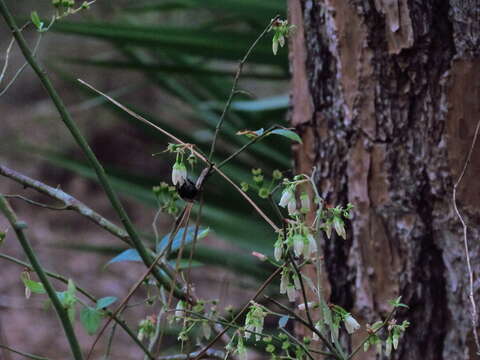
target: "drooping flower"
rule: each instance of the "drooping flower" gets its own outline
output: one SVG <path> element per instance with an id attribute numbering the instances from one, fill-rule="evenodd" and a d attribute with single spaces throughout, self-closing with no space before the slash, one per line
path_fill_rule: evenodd
<path id="1" fill-rule="evenodd" d="M 303 235 L 299 234 L 295 234 L 293 237 L 293 246 L 294 252 L 297 257 L 301 255 L 303 252 L 305 243 L 305 239 Z"/>
<path id="2" fill-rule="evenodd" d="M 289 215 L 293 216 L 298 214 L 297 206 L 296 201 L 294 196 L 293 199 L 289 201 L 288 205 L 287 206 Z"/>
<path id="3" fill-rule="evenodd" d="M 358 330 L 360 327 L 360 325 L 356 320 L 351 314 L 347 314 L 343 319 L 345 327 L 348 333 L 351 334 Z"/>
<path id="4" fill-rule="evenodd" d="M 336 231 L 338 235 L 344 239 L 346 239 L 346 236 L 345 225 L 343 221 L 340 217 L 335 216 L 333 220 L 333 223 Z"/>
<path id="5" fill-rule="evenodd" d="M 177 186 L 182 186 L 185 182 L 187 178 L 187 171 L 186 166 L 182 163 L 184 162 L 180 162 L 176 161 L 174 165 L 172 171 L 172 183 Z"/>
<path id="6" fill-rule="evenodd" d="M 287 286 L 287 296 L 290 302 L 295 302 L 297 294 L 297 292 L 294 286 L 294 285 L 291 284 Z"/>
<path id="7" fill-rule="evenodd" d="M 310 233 L 309 232 L 307 236 L 308 244 L 308 257 L 310 257 L 310 256 L 318 251 L 316 240 L 314 236 Z"/>
<path id="8" fill-rule="evenodd" d="M 282 238 L 280 235 L 274 245 L 274 257 L 276 261 L 280 261 L 282 259 L 283 251 L 283 243 Z"/>
<path id="9" fill-rule="evenodd" d="M 175 317 L 180 318 L 184 315 L 184 311 L 185 305 L 183 301 L 181 300 L 177 303 L 175 311 Z"/>
<path id="10" fill-rule="evenodd" d="M 315 332 L 313 332 L 312 337 L 313 340 L 316 341 L 320 340 L 320 339 L 317 333 Z M 315 325 L 315 329 L 320 332 L 321 330 L 321 323 L 319 322 L 318 321 Z"/>
<path id="11" fill-rule="evenodd" d="M 299 277 L 297 274 L 295 274 L 291 277 L 293 277 L 293 281 L 295 289 L 297 290 L 301 290 L 301 285 Z"/>
<path id="12" fill-rule="evenodd" d="M 278 206 L 285 207 L 295 198 L 293 190 L 292 191 L 291 187 L 286 187 L 282 193 L 282 195 Z"/>
<path id="13" fill-rule="evenodd" d="M 252 332 L 255 332 L 255 340 L 258 341 L 262 338 L 260 334 L 263 332 L 264 323 L 264 319 L 267 313 L 262 306 L 254 302 L 252 302 L 250 309 L 246 316 L 245 321 L 245 330 L 244 335 L 246 339 L 250 338 Z"/>

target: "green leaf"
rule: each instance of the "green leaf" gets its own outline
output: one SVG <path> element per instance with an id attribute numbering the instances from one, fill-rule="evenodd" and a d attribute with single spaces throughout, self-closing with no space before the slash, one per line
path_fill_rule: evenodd
<path id="1" fill-rule="evenodd" d="M 289 316 L 285 316 L 287 315 L 280 317 L 278 324 L 279 328 L 285 328 L 286 325 L 289 319 Z"/>
<path id="2" fill-rule="evenodd" d="M 299 135 L 292 131 L 287 129 L 276 129 L 270 132 L 273 134 L 283 136 L 297 142 L 302 143 L 302 141 Z"/>
<path id="3" fill-rule="evenodd" d="M 32 11 L 30 17 L 32 22 L 38 30 L 42 30 L 43 28 L 43 24 L 44 24 L 41 20 L 37 12 L 38 11 Z"/>
<path id="4" fill-rule="evenodd" d="M 137 250 L 133 249 L 127 249 L 119 254 L 109 261 L 106 265 L 107 266 L 113 263 L 128 261 L 135 262 L 142 262 L 142 259 L 139 254 Z"/>
<path id="5" fill-rule="evenodd" d="M 5 240 L 6 236 L 6 232 L 0 231 L 0 247 L 2 246 Z"/>
<path id="6" fill-rule="evenodd" d="M 257 35 L 256 33 L 225 30 L 220 31 L 206 29 L 165 26 L 137 25 L 122 23 L 85 22 L 81 23 L 63 21 L 55 23 L 53 30 L 60 32 L 85 36 L 101 39 L 123 45 L 141 46 L 160 50 L 172 54 L 188 50 L 190 55 L 208 58 L 220 58 L 237 62 L 244 54 Z M 260 42 L 250 56 L 249 63 L 257 63 L 283 65 L 286 63 L 286 58 L 273 58 L 269 47 L 266 42 Z"/>
<path id="7" fill-rule="evenodd" d="M 80 313 L 80 319 L 81 323 L 86 331 L 88 335 L 94 335 L 98 329 L 102 318 L 102 313 L 98 310 L 94 308 L 88 307 L 83 307 Z"/>
<path id="8" fill-rule="evenodd" d="M 261 99 L 244 101 L 234 101 L 231 105 L 231 109 L 239 111 L 252 112 L 266 111 L 279 110 L 284 110 L 288 108 L 289 102 L 289 94 L 285 95 L 281 95 Z"/>
<path id="9" fill-rule="evenodd" d="M 97 300 L 96 308 L 97 310 L 101 310 L 108 307 L 109 306 L 114 303 L 118 300 L 117 297 L 111 296 L 107 297 L 105 297 Z"/>
<path id="10" fill-rule="evenodd" d="M 176 251 L 182 246 L 182 240 L 185 246 L 193 242 L 193 238 L 195 234 L 195 226 L 188 227 L 184 240 L 184 235 L 185 229 L 183 228 L 178 231 L 172 243 L 171 251 Z M 156 250 L 158 254 L 163 251 L 167 247 L 170 235 L 170 233 L 163 237 L 161 241 L 158 245 Z M 199 228 L 197 236 L 197 241 L 207 236 L 209 232 L 209 228 Z"/>
<path id="11" fill-rule="evenodd" d="M 47 292 L 46 291 L 42 283 L 40 282 L 38 282 L 22 277 L 22 280 L 25 286 L 26 287 L 33 293 L 41 294 L 45 294 Z"/>
<path id="12" fill-rule="evenodd" d="M 67 290 L 67 294 L 73 297 L 75 297 L 76 287 L 72 279 L 69 279 L 68 281 Z"/>

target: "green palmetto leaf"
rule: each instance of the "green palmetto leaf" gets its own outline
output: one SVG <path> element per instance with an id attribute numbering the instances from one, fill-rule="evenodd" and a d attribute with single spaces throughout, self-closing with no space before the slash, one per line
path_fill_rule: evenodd
<path id="1" fill-rule="evenodd" d="M 136 4 L 126 8 L 126 12 L 132 12 L 159 11 L 185 9 L 209 9 L 215 12 L 243 15 L 243 19 L 256 19 L 263 21 L 272 17 L 278 14 L 284 15 L 285 11 L 285 4 L 280 0 L 264 0 L 260 1 L 256 0 L 176 0 L 165 1 L 152 0 L 148 1 L 139 1 Z"/>
<path id="2" fill-rule="evenodd" d="M 78 23 L 63 21 L 55 24 L 53 30 L 59 32 L 84 36 L 105 40 L 119 44 L 140 47 L 157 48 L 170 54 L 188 49 L 189 55 L 207 58 L 219 58 L 237 62 L 243 55 L 258 34 L 251 32 L 250 34 L 228 31 L 213 31 L 195 28 L 181 28 L 141 25 L 119 24 L 109 24 L 98 22 Z M 265 40 L 258 44 L 248 61 L 252 63 L 286 66 L 286 58 L 272 58 L 269 40 Z"/>
<path id="3" fill-rule="evenodd" d="M 233 70 L 221 70 L 212 68 L 193 65 L 175 65 L 159 63 L 142 63 L 131 61 L 123 61 L 92 59 L 64 58 L 64 61 L 69 63 L 110 69 L 140 71 L 150 73 L 180 74 L 184 76 L 189 75 L 209 77 L 215 76 L 228 77 L 233 78 L 235 71 Z M 247 72 L 242 73 L 242 78 L 247 78 L 273 80 L 286 80 L 287 76 L 282 72 L 275 71 L 265 72 Z"/>

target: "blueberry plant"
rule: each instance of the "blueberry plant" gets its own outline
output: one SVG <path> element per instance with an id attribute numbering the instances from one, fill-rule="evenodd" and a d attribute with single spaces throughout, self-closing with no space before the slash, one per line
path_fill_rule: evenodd
<path id="1" fill-rule="evenodd" d="M 395 317 L 398 310 L 406 307 L 400 297 L 391 301 L 391 312 L 373 324 L 361 324 L 349 310 L 330 302 L 323 289 L 320 275 L 323 267 L 322 236 L 342 241 L 347 238 L 348 222 L 354 209 L 352 204 L 329 206 L 322 198 L 313 180 L 314 174 L 298 174 L 287 178 L 279 169 L 269 175 L 259 168 L 251 169 L 251 182 L 235 183 L 222 171 L 223 166 L 266 137 L 277 136 L 278 141 L 302 142 L 300 137 L 291 129 L 276 125 L 266 129 L 239 129 L 237 135 L 248 137 L 248 142 L 224 160 L 214 161 L 217 140 L 233 99 L 239 92 L 238 83 L 244 65 L 260 40 L 272 33 L 273 57 L 283 46 L 295 27 L 276 15 L 252 44 L 239 64 L 230 94 L 215 129 L 209 152 L 205 153 L 194 144 L 187 143 L 147 120 L 87 83 L 82 83 L 136 119 L 156 129 L 171 140 L 164 154 L 172 157 L 171 184 L 162 183 L 152 188 L 158 203 L 158 214 L 163 212 L 174 218 L 171 231 L 161 239 L 156 230 L 154 247 L 150 248 L 135 229 L 111 185 L 102 166 L 79 130 L 45 72 L 25 42 L 22 31 L 32 24 L 38 32 L 46 32 L 54 22 L 88 8 L 93 2 L 85 2 L 77 7 L 74 0 L 53 0 L 54 14 L 47 25 L 36 12 L 32 12 L 30 22 L 19 29 L 4 1 L 0 0 L 0 13 L 4 18 L 28 63 L 37 74 L 67 127 L 95 170 L 99 181 L 124 227 L 116 226 L 68 194 L 1 166 L 0 174 L 62 202 L 65 208 L 72 209 L 87 217 L 129 245 L 129 249 L 112 259 L 110 263 L 127 260 L 143 262 L 147 269 L 123 300 L 111 296 L 98 299 L 63 276 L 46 271 L 39 262 L 26 234 L 27 224 L 18 219 L 6 195 L 0 195 L 0 209 L 10 223 L 28 259 L 29 264 L 1 253 L 1 258 L 23 265 L 25 269 L 21 276 L 27 298 L 36 294 L 46 294 L 57 313 L 75 360 L 91 358 L 92 351 L 110 323 L 123 329 L 143 352 L 146 359 L 175 359 L 228 358 L 249 359 L 249 349 L 263 351 L 272 359 L 311 359 L 318 358 L 344 360 L 352 359 L 361 351 L 372 349 L 388 357 L 397 348 L 399 341 L 409 325 L 409 321 L 397 322 Z M 261 262 L 269 262 L 275 269 L 241 309 L 220 308 L 217 299 L 200 299 L 191 281 L 192 254 L 198 241 L 208 235 L 209 229 L 202 226 L 203 191 L 214 173 L 229 182 L 271 228 L 272 254 L 253 253 Z M 129 299 L 140 286 L 146 286 L 148 295 L 144 305 L 157 310 L 140 321 L 135 328 L 129 327 L 122 317 Z M 167 327 L 178 329 L 178 342 L 193 345 L 197 350 L 162 357 L 162 341 Z M 79 319 L 88 334 L 96 337 L 88 353 L 82 352 L 73 325 Z M 269 218 L 256 199 L 268 200 L 276 215 L 275 219 Z M 61 291 L 52 286 L 51 278 L 65 282 L 66 289 Z M 276 296 L 263 295 L 266 287 L 276 287 Z M 308 276 L 304 269 L 313 266 L 316 270 L 315 278 Z M 275 319 L 276 327 L 265 326 L 267 318 Z M 305 335 L 299 336 L 294 330 L 302 327 Z M 355 333 L 361 333 L 354 342 L 349 338 Z M 6 234 L 0 233 L 0 246 Z M 115 340 L 111 331 L 109 344 Z M 27 353 L 22 353 L 27 357 L 39 358 Z M 193 173 L 200 174 L 195 180 Z"/>

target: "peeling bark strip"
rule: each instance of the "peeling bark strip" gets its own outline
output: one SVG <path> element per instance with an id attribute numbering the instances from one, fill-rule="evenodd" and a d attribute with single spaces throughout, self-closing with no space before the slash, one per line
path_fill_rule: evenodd
<path id="1" fill-rule="evenodd" d="M 298 28 L 290 48 L 293 79 L 292 122 L 304 136 L 304 145 L 296 150 L 298 172 L 310 172 L 314 165 L 319 169 L 316 181 L 321 194 L 333 205 L 351 202 L 356 206 L 348 241 L 337 239 L 325 242 L 324 250 L 331 291 L 331 301 L 348 308 L 364 321 L 372 322 L 387 312 L 387 300 L 400 295 L 411 308 L 405 316 L 413 323 L 393 358 L 406 360 L 425 359 L 437 360 L 475 359 L 470 327 L 467 277 L 461 239 L 461 227 L 453 211 L 451 200 L 453 181 L 458 177 L 480 116 L 480 0 L 289 0 L 290 21 Z M 480 300 L 480 181 L 480 149 L 476 149 L 459 194 L 459 204 L 469 226 L 472 263 L 476 279 L 475 298 Z M 373 360 L 375 356 L 369 353 L 360 358 Z"/>

